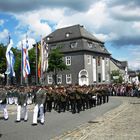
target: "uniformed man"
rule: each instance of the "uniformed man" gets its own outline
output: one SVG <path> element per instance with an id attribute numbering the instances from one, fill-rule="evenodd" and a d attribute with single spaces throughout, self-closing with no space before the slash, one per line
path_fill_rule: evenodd
<path id="1" fill-rule="evenodd" d="M 70 87 L 68 91 L 70 103 L 71 109 L 71 111 L 73 114 L 76 113 L 76 99 L 75 94 L 76 88 L 74 87 L 71 88 Z"/>
<path id="2" fill-rule="evenodd" d="M 14 99 L 12 90 L 8 87 L 7 90 L 8 88 L 7 93 L 7 98 L 8 102 L 7 103 L 11 105 L 12 104 L 14 103 Z"/>
<path id="3" fill-rule="evenodd" d="M 34 99 L 35 106 L 33 112 L 33 124 L 31 125 L 37 125 L 37 121 L 38 115 L 39 112 L 40 122 L 42 125 L 43 125 L 45 121 L 44 117 L 45 119 L 44 112 L 44 105 L 46 101 L 46 92 L 47 92 L 45 88 L 42 87 L 41 86 L 35 94 Z"/>
<path id="4" fill-rule="evenodd" d="M 25 87 L 21 87 L 17 93 L 18 94 L 17 97 L 17 115 L 16 122 L 20 122 L 21 120 L 21 113 L 23 110 L 23 116 L 25 123 L 28 119 L 28 115 L 27 104 L 27 91 Z"/>
<path id="5" fill-rule="evenodd" d="M 61 102 L 61 108 L 60 106 L 61 110 L 61 111 L 65 112 L 66 108 L 66 104 L 67 98 L 66 90 L 63 86 L 63 89 L 62 87 L 60 91 L 61 95 L 61 100 L 60 98 Z"/>
<path id="6" fill-rule="evenodd" d="M 97 101 L 96 93 L 96 89 L 94 88 L 93 87 L 91 92 L 92 94 L 92 103 L 94 106 L 95 108 L 96 104 L 96 99 Z"/>
<path id="7" fill-rule="evenodd" d="M 45 108 L 46 106 L 46 111 L 51 112 L 52 108 L 53 97 L 52 94 L 52 87 L 49 87 L 47 90 L 46 99 L 46 103 Z"/>
<path id="8" fill-rule="evenodd" d="M 7 103 L 6 105 L 7 101 L 6 99 L 7 97 L 7 92 L 4 88 L 0 88 L 0 110 L 3 110 L 4 115 L 3 113 L 4 117 L 4 120 L 8 120 L 8 112 L 6 107 Z"/>
<path id="9" fill-rule="evenodd" d="M 75 92 L 76 105 L 76 109 L 77 113 L 80 113 L 81 109 L 81 91 L 80 87 L 77 87 L 77 88 Z"/>

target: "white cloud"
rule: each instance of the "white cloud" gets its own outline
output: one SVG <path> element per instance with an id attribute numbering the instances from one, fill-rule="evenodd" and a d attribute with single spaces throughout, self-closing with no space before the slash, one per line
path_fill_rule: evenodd
<path id="1" fill-rule="evenodd" d="M 33 34 L 37 36 L 43 35 L 41 36 L 45 36 L 52 32 L 52 28 L 49 24 L 53 23 L 57 23 L 62 17 L 64 13 L 63 14 L 63 10 L 57 9 L 41 9 L 43 10 L 39 10 L 35 11 L 37 10 L 31 12 L 27 12 L 23 14 L 16 14 L 15 16 L 18 21 L 19 19 L 19 25 L 18 23 L 17 29 L 20 29 L 20 27 L 28 26 L 29 30 L 35 33 Z M 42 21 L 46 21 L 47 22 L 42 22 Z"/>
<path id="2" fill-rule="evenodd" d="M 9 0 L 3 1 L 1 0 L 0 3 L 0 11 L 4 11 L 8 12 L 6 11 L 17 13 L 19 13 L 27 11 L 31 11 L 35 9 L 45 8 L 44 7 L 47 9 L 48 7 L 57 8 L 61 8 L 65 7 L 69 8 L 73 10 L 80 11 L 85 11 L 90 7 L 91 3 L 93 3 L 93 0 L 68 0 L 70 1 L 62 0 L 26 0 L 22 1 L 16 0 L 11 0 L 13 1 Z M 97 1 L 95 0 L 94 0 L 95 3 Z"/>
<path id="3" fill-rule="evenodd" d="M 45 36 L 52 32 L 55 29 L 64 27 L 76 24 L 82 24 L 90 32 L 96 35 L 100 39 L 104 41 L 118 41 L 124 37 L 125 35 L 125 39 L 128 35 L 129 37 L 133 36 L 135 36 L 131 33 L 136 31 L 136 36 L 140 35 L 140 31 L 135 29 L 138 27 L 137 23 L 123 22 L 125 21 L 115 20 L 112 14 L 112 18 L 109 12 L 112 12 L 119 15 L 121 14 L 120 11 L 123 12 L 123 16 L 127 16 L 127 12 L 129 12 L 132 16 L 136 14 L 137 11 L 138 13 L 138 9 L 136 9 L 133 13 L 133 10 L 132 10 L 125 12 L 124 7 L 120 6 L 114 7 L 114 10 L 113 8 L 109 8 L 106 1 L 105 0 L 101 0 L 97 2 L 92 4 L 91 4 L 90 8 L 86 11 L 82 12 L 82 11 L 77 12 L 73 11 L 72 13 L 72 9 L 66 8 L 54 8 L 40 9 L 20 14 L 15 14 L 16 19 L 20 21 L 18 27 L 17 25 L 17 29 L 21 27 L 28 26 L 30 31 L 28 32 L 34 32 L 32 37 L 43 35 L 41 36 Z M 41 21 L 46 21 L 44 22 Z"/>
<path id="4" fill-rule="evenodd" d="M 140 31 L 140 22 L 134 22 L 132 26 L 134 29 Z"/>
<path id="5" fill-rule="evenodd" d="M 134 70 L 136 70 L 140 68 L 140 60 L 138 61 L 134 60 L 130 60 L 128 64 L 130 66 L 128 67 Z"/>
<path id="6" fill-rule="evenodd" d="M 0 26 L 3 26 L 4 22 L 4 20 L 0 19 Z"/>
<path id="7" fill-rule="evenodd" d="M 119 6 L 115 6 L 111 8 L 112 15 L 113 15 L 123 20 L 123 19 L 126 20 L 133 20 L 137 18 L 140 19 L 140 8 L 135 8 L 137 7 L 133 8 L 128 8 L 127 6 L 129 5 L 121 5 Z"/>
<path id="8" fill-rule="evenodd" d="M 95 30 L 99 29 L 102 25 L 107 24 L 108 20 L 111 20 L 108 17 L 108 13 L 106 12 L 106 8 L 107 8 L 105 3 L 101 2 L 97 2 L 97 3 L 92 4 L 89 9 L 85 12 L 76 12 L 69 16 L 70 15 L 65 15 L 61 16 L 64 17 L 60 19 L 57 25 L 57 28 L 63 27 L 75 24 L 81 24 L 85 25 L 89 29 L 95 29 Z"/>
<path id="9" fill-rule="evenodd" d="M 136 69 L 135 70 L 140 68 L 140 56 L 139 58 L 140 54 L 140 45 L 136 45 L 138 46 L 135 46 L 135 49 L 132 45 L 132 47 L 128 49 L 130 57 L 129 55 L 129 63 L 128 63 L 130 68 L 132 69 Z"/>
<path id="10" fill-rule="evenodd" d="M 110 32 L 112 33 L 106 34 L 98 34 L 94 33 L 95 36 L 100 40 L 104 42 L 113 40 L 118 39 L 118 35 L 114 33 Z"/>
<path id="11" fill-rule="evenodd" d="M 28 38 L 29 50 L 34 47 L 32 46 L 37 42 L 32 38 Z M 21 49 L 22 46 L 26 45 L 26 39 L 22 39 L 24 40 L 19 41 L 17 45 L 17 48 L 20 49 Z"/>
<path id="12" fill-rule="evenodd" d="M 8 41 L 8 35 L 9 31 L 6 29 L 5 29 L 1 32 L 0 33 L 0 42 L 6 42 L 7 39 Z"/>
<path id="13" fill-rule="evenodd" d="M 29 29 L 39 35 L 45 36 L 52 32 L 52 28 L 54 28 L 54 29 L 68 26 L 76 24 L 81 24 L 86 26 L 84 27 L 88 27 L 88 29 L 90 29 L 91 34 L 94 30 L 96 32 L 99 28 L 103 26 L 108 25 L 108 23 L 111 23 L 109 16 L 108 18 L 108 14 L 106 11 L 107 8 L 105 3 L 101 2 L 98 2 L 90 6 L 90 9 L 84 12 L 71 12 L 72 9 L 64 8 L 59 9 L 53 8 L 53 9 L 51 8 L 36 10 L 30 12 L 26 12 L 21 14 L 15 14 L 16 19 L 20 22 L 19 23 L 17 27 L 17 29 L 19 29 L 23 27 L 28 25 Z M 68 11 L 70 11 L 70 15 L 69 16 Z M 52 27 L 52 24 L 54 24 L 54 27 Z M 40 22 L 42 21 L 47 21 L 45 22 Z"/>

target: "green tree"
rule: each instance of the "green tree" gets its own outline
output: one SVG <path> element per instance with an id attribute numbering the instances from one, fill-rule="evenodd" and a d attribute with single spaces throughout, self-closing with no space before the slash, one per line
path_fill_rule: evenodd
<path id="1" fill-rule="evenodd" d="M 36 59 L 35 48 L 31 48 L 33 49 L 29 50 L 29 60 L 31 72 L 31 75 L 35 75 L 36 71 Z"/>
<path id="2" fill-rule="evenodd" d="M 15 76 L 16 81 L 21 81 L 20 80 L 21 72 L 21 51 L 16 48 L 12 48 L 12 50 L 14 54 L 15 58 L 15 62 L 14 67 L 15 74 L 16 78 Z M 18 83 L 19 83 L 20 82 L 18 82 Z"/>
<path id="3" fill-rule="evenodd" d="M 14 52 L 15 59 L 14 70 L 16 74 L 16 81 L 20 81 L 21 75 L 21 71 L 22 73 L 21 68 L 21 50 L 19 50 L 16 48 L 12 48 L 13 54 Z M 6 60 L 6 55 L 5 57 L 6 53 L 6 49 L 7 47 L 2 44 L 0 44 L 0 73 L 5 73 L 7 67 Z M 34 75 L 35 75 L 35 71 L 36 67 L 35 62 L 35 56 L 36 58 L 35 54 L 35 50 L 34 48 L 30 50 L 29 51 L 29 61 L 31 69 L 31 76 Z"/>
<path id="4" fill-rule="evenodd" d="M 5 53 L 6 55 L 6 46 L 5 46 L 2 44 L 0 44 L 0 73 L 5 73 L 7 65 L 6 67 L 6 58 Z"/>
<path id="5" fill-rule="evenodd" d="M 122 83 L 123 81 L 123 80 L 122 76 L 119 70 L 113 70 L 111 73 L 111 79 L 113 82 L 114 83 Z"/>
<path id="6" fill-rule="evenodd" d="M 35 48 L 33 48 L 28 51 L 29 55 L 30 71 L 29 79 L 29 83 L 34 84 L 35 83 L 36 69 L 36 57 Z"/>
<path id="7" fill-rule="evenodd" d="M 67 70 L 68 68 L 64 62 L 63 59 L 63 55 L 60 51 L 60 48 L 58 47 L 54 49 L 50 52 L 48 59 L 49 67 L 48 68 L 48 72 L 53 72 L 53 79 L 55 86 L 57 83 L 57 75 L 59 71 Z"/>

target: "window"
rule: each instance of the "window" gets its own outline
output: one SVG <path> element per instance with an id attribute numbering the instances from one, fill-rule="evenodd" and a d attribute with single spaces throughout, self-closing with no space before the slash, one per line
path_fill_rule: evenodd
<path id="1" fill-rule="evenodd" d="M 50 37 L 47 37 L 48 42 L 50 39 Z"/>
<path id="2" fill-rule="evenodd" d="M 87 57 L 87 63 L 90 64 L 91 64 L 91 56 L 89 54 Z"/>
<path id="3" fill-rule="evenodd" d="M 109 58 L 106 58 L 106 65 L 109 66 Z"/>
<path id="4" fill-rule="evenodd" d="M 100 84 L 101 80 L 101 73 L 98 73 L 98 81 Z"/>
<path id="5" fill-rule="evenodd" d="M 100 56 L 99 55 L 97 59 L 98 63 L 97 61 L 99 67 L 101 64 Z"/>
<path id="6" fill-rule="evenodd" d="M 100 47 L 102 51 L 105 51 L 105 46 L 102 44 L 100 44 Z"/>
<path id="7" fill-rule="evenodd" d="M 66 64 L 67 66 L 71 65 L 71 56 L 66 56 Z"/>
<path id="8" fill-rule="evenodd" d="M 57 47 L 57 45 L 51 45 L 50 50 L 56 49 Z"/>
<path id="9" fill-rule="evenodd" d="M 95 43 L 93 44 L 94 48 L 98 48 L 98 43 Z"/>
<path id="10" fill-rule="evenodd" d="M 48 84 L 52 84 L 53 82 L 53 80 L 52 75 L 48 75 Z"/>
<path id="11" fill-rule="evenodd" d="M 106 81 L 109 82 L 110 76 L 109 78 L 109 73 L 107 73 L 106 77 Z"/>
<path id="12" fill-rule="evenodd" d="M 71 42 L 70 45 L 71 48 L 76 48 L 77 46 L 77 42 Z"/>
<path id="13" fill-rule="evenodd" d="M 104 83 L 105 79 L 105 60 L 103 56 L 102 61 L 102 80 Z"/>
<path id="14" fill-rule="evenodd" d="M 92 48 L 93 44 L 90 42 L 88 42 L 88 47 L 91 48 Z"/>
<path id="15" fill-rule="evenodd" d="M 71 74 L 66 74 L 66 84 L 71 84 L 72 83 L 72 79 Z"/>
<path id="16" fill-rule="evenodd" d="M 68 38 L 70 35 L 70 33 L 66 33 L 65 36 Z"/>
<path id="17" fill-rule="evenodd" d="M 57 84 L 62 84 L 62 75 L 57 75 Z"/>

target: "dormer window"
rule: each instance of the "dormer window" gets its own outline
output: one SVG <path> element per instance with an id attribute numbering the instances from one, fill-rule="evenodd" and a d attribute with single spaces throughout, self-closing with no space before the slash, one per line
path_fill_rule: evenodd
<path id="1" fill-rule="evenodd" d="M 105 48 L 103 47 L 100 48 L 104 51 L 105 51 Z"/>
<path id="2" fill-rule="evenodd" d="M 71 48 L 76 48 L 77 46 L 77 42 L 71 42 L 70 45 Z"/>
<path id="3" fill-rule="evenodd" d="M 88 42 L 88 48 L 92 48 L 93 45 L 92 42 Z"/>
<path id="4" fill-rule="evenodd" d="M 100 46 L 103 52 L 105 49 L 104 45 L 101 44 Z"/>
<path id="5" fill-rule="evenodd" d="M 70 35 L 70 33 L 66 33 L 65 36 L 68 38 Z"/>
<path id="6" fill-rule="evenodd" d="M 98 48 L 98 43 L 94 43 L 94 48 Z"/>
<path id="7" fill-rule="evenodd" d="M 48 42 L 50 39 L 50 37 L 47 37 Z"/>

